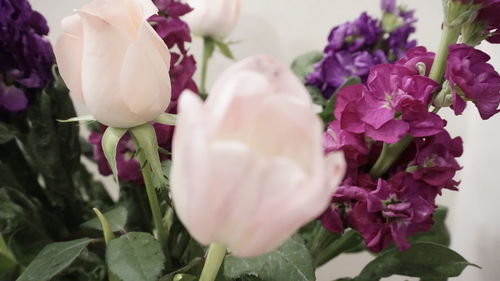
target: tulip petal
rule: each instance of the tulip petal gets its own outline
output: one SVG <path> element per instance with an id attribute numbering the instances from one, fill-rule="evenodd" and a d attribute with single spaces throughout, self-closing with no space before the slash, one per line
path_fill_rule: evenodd
<path id="1" fill-rule="evenodd" d="M 245 59 L 230 67 L 222 73 L 213 86 L 210 92 L 212 96 L 227 94 L 227 81 L 244 80 L 237 76 L 244 75 L 248 75 L 249 72 L 259 76 L 267 82 L 266 95 L 278 95 L 293 96 L 307 104 L 311 104 L 312 102 L 308 93 L 300 81 L 290 69 L 274 58 L 266 55 L 260 55 Z M 243 87 L 233 88 L 239 91 L 246 89 Z M 240 94 L 236 91 L 234 92 L 230 92 L 229 95 Z M 249 78 L 245 85 L 250 85 L 251 81 Z"/>
<path id="2" fill-rule="evenodd" d="M 82 23 L 79 15 L 75 15 L 64 18 L 62 21 L 62 25 L 64 32 L 56 43 L 54 49 L 59 71 L 67 86 L 71 91 L 74 96 L 83 101 L 81 74 L 82 66 L 83 40 L 82 42 L 83 32 Z"/>
<path id="3" fill-rule="evenodd" d="M 202 126 L 204 118 L 202 102 L 198 96 L 188 90 L 181 95 L 178 107 L 179 112 L 176 129 L 173 141 L 172 162 L 170 180 L 172 196 L 175 203 L 175 207 L 180 219 L 186 226 L 191 227 L 191 222 L 196 220 L 198 204 L 204 200 L 202 197 L 198 196 L 200 190 L 208 187 L 204 184 L 208 182 L 209 172 L 207 168 L 210 164 L 206 153 L 206 149 L 207 138 Z M 196 235 L 196 239 L 201 243 L 208 244 L 212 241 L 212 233 Z M 193 231 L 189 228 L 191 233 L 199 233 L 199 231 Z M 196 176 L 193 176 L 193 171 L 196 171 Z"/>

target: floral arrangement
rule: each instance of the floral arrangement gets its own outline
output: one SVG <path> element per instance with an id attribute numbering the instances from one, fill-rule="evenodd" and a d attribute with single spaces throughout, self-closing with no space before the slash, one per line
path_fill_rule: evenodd
<path id="1" fill-rule="evenodd" d="M 289 66 L 267 55 L 252 56 L 237 61 L 219 76 L 209 89 L 206 84 L 210 60 L 215 51 L 235 60 L 228 40 L 242 9 L 240 0 L 93 0 L 62 20 L 63 32 L 53 47 L 46 37 L 49 30 L 43 15 L 33 10 L 27 0 L 0 0 L 0 280 L 35 281 L 57 280 L 162 281 L 278 281 L 315 281 L 315 269 L 344 253 L 367 251 L 375 256 L 358 275 L 337 280 L 371 281 L 398 274 L 428 280 L 443 280 L 460 275 L 467 266 L 475 266 L 449 247 L 450 236 L 445 223 L 447 209 L 436 204 L 437 197 L 459 189 L 460 182 L 456 177 L 463 148 L 461 137 L 451 135 L 439 110 L 449 106 L 457 116 L 472 102 L 483 120 L 500 112 L 500 75 L 488 62 L 489 56 L 475 47 L 483 41 L 500 44 L 500 0 L 443 0 L 442 39 L 438 51 L 432 53 L 414 39 L 415 13 L 392 0 L 381 0 L 382 16 L 378 19 L 363 12 L 358 19 L 332 28 L 325 49 L 301 55 Z M 87 168 L 95 164 L 102 175 L 113 175 L 121 194 L 115 202 Z M 205 46 L 198 63 L 190 50 L 191 35 L 201 36 Z M 69 93 L 87 107 L 91 115 L 77 117 Z M 77 121 L 91 129 L 89 139 L 81 138 Z M 192 78 L 198 68 L 202 77 L 199 84 Z"/>

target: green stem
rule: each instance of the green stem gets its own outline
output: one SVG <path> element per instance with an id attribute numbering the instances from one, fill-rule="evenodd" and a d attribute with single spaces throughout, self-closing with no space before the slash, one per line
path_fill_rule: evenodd
<path id="1" fill-rule="evenodd" d="M 204 37 L 203 40 L 203 53 L 201 71 L 201 80 L 200 87 L 199 91 L 202 96 L 206 97 L 207 93 L 206 88 L 206 81 L 207 77 L 208 63 L 212 55 L 214 50 L 214 46 L 213 39 L 209 37 Z"/>
<path id="2" fill-rule="evenodd" d="M 204 265 L 199 281 L 213 281 L 215 280 L 220 267 L 224 259 L 226 252 L 226 248 L 224 245 L 217 243 L 212 243 L 209 248 L 207 258 Z"/>
<path id="3" fill-rule="evenodd" d="M 429 77 L 438 83 L 441 84 L 443 81 L 449 49 L 449 45 L 456 43 L 460 34 L 460 30 L 455 27 L 450 27 L 445 25 L 442 33 L 439 48 L 437 54 L 433 64 L 431 70 Z"/>
<path id="4" fill-rule="evenodd" d="M 326 229 L 319 223 L 316 227 L 310 245 L 310 251 L 312 256 L 314 257 L 318 256 L 320 252 L 324 249 L 325 245 L 329 245 L 334 241 L 339 238 L 340 238 L 340 235 L 329 231 Z"/>
<path id="5" fill-rule="evenodd" d="M 164 250 L 167 246 L 167 235 L 163 226 L 162 215 L 156 191 L 153 182 L 153 177 L 150 166 L 148 164 L 144 164 L 148 161 L 145 152 L 136 153 L 142 168 L 142 173 L 144 180 L 147 195 L 152 214 L 153 220 L 155 227 L 158 239 Z"/>
<path id="6" fill-rule="evenodd" d="M 327 247 L 314 259 L 314 263 L 316 268 L 322 265 L 344 252 L 357 246 L 362 240 L 362 239 L 356 231 L 350 230 L 338 239 L 336 240 Z"/>
<path id="7" fill-rule="evenodd" d="M 413 138 L 408 135 L 404 136 L 398 143 L 390 144 L 384 143 L 382 151 L 379 157 L 373 167 L 371 168 L 370 173 L 371 177 L 375 179 L 381 177 L 394 163 L 398 159 L 400 155 L 407 147 L 411 142 Z"/>

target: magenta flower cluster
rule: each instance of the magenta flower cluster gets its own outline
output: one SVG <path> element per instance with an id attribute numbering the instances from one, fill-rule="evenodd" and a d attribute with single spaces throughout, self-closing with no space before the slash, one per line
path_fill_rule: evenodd
<path id="1" fill-rule="evenodd" d="M 402 57 L 408 49 L 416 46 L 416 41 L 409 40 L 410 35 L 415 31 L 414 25 L 416 21 L 413 15 L 413 11 L 408 11 L 397 8 L 395 0 L 384 0 L 381 5 L 384 12 L 397 18 L 399 22 L 394 30 L 384 30 L 382 20 L 375 19 L 364 13 L 356 20 L 333 28 L 328 37 L 328 44 L 324 50 L 324 57 L 315 67 L 314 71 L 306 77 L 307 85 L 318 87 L 327 99 L 350 77 L 358 77 L 365 83 L 372 66 L 393 61 Z"/>
<path id="2" fill-rule="evenodd" d="M 158 15 L 152 16 L 149 20 L 159 35 L 170 49 L 171 55 L 171 64 L 169 73 L 172 85 L 172 96 L 170 104 L 166 111 L 169 113 L 177 113 L 177 103 L 180 96 L 184 90 L 188 89 L 194 92 L 198 91 L 193 76 L 196 70 L 196 63 L 194 58 L 188 51 L 185 45 L 186 42 L 191 42 L 191 37 L 189 27 L 180 17 L 190 12 L 192 8 L 178 0 L 155 0 L 153 1 L 160 11 Z M 134 157 L 136 150 L 131 137 L 127 134 L 120 142 L 117 149 L 117 159 L 118 176 L 121 182 L 131 182 L 142 185 L 143 181 L 138 161 Z M 93 152 L 94 158 L 98 164 L 100 173 L 104 175 L 111 175 L 112 171 L 104 155 L 102 148 L 102 136 L 105 130 L 104 125 L 100 131 L 96 131 L 92 132 L 89 138 L 89 142 L 93 145 Z M 174 127 L 160 124 L 154 124 L 155 129 L 159 146 L 164 149 L 170 150 Z M 162 160 L 166 159 L 169 155 L 160 154 Z"/>
<path id="3" fill-rule="evenodd" d="M 452 107 L 457 115 L 462 113 L 466 106 L 466 101 L 472 101 L 478 109 L 482 119 L 488 119 L 499 112 L 500 98 L 500 76 L 493 66 L 487 63 L 491 59 L 487 54 L 470 46 L 463 44 L 456 44 L 450 46 L 446 71 L 446 78 L 449 82 L 452 89 L 453 97 L 453 103 Z"/>
<path id="4" fill-rule="evenodd" d="M 400 250 L 409 249 L 408 237 L 422 231 L 428 231 L 433 223 L 433 214 L 436 208 L 435 200 L 444 188 L 455 190 L 458 184 L 453 178 L 461 167 L 456 160 L 462 153 L 462 142 L 460 138 L 451 138 L 445 128 L 446 122 L 428 109 L 432 101 L 432 95 L 440 87 L 437 83 L 427 77 L 423 70 L 430 69 L 434 55 L 421 46 L 408 51 L 408 55 L 393 64 L 382 64 L 371 68 L 366 85 L 357 85 L 344 88 L 337 94 L 337 102 L 334 114 L 336 120 L 330 123 L 324 137 L 325 152 L 343 151 L 348 164 L 348 171 L 345 179 L 333 197 L 331 207 L 321 217 L 324 226 L 334 232 L 342 232 L 347 226 L 357 230 L 363 237 L 367 246 L 371 251 L 378 252 L 395 243 Z M 374 164 L 381 152 L 383 143 L 394 143 L 411 136 L 412 140 L 408 147 L 383 177 L 373 179 L 368 171 Z"/>
<path id="5" fill-rule="evenodd" d="M 51 69 L 54 62 L 52 47 L 46 36 L 49 30 L 46 20 L 41 14 L 33 10 L 27 0 L 0 0 L 0 111 L 13 112 L 23 111 L 27 107 L 30 94 L 46 86 L 53 79 Z"/>
<path id="6" fill-rule="evenodd" d="M 500 44 L 500 17 L 498 16 L 500 13 L 500 0 L 454 0 L 467 4 L 480 5 L 475 24 L 481 24 L 485 28 L 484 32 L 487 36 L 487 40 L 491 43 Z"/>

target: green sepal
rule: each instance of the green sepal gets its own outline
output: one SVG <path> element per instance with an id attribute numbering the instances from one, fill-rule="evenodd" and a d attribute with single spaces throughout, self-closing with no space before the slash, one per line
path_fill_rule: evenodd
<path id="1" fill-rule="evenodd" d="M 62 123 L 79 122 L 92 122 L 97 120 L 91 115 L 85 115 L 83 116 L 75 117 L 63 120 L 57 119 L 57 121 Z"/>
<path id="2" fill-rule="evenodd" d="M 174 114 L 162 113 L 159 117 L 155 119 L 155 122 L 162 124 L 167 125 L 175 126 L 176 124 L 177 116 Z"/>
<path id="3" fill-rule="evenodd" d="M 117 165 L 116 158 L 116 152 L 120 139 L 127 133 L 127 129 L 108 127 L 105 131 L 102 138 L 102 145 L 103 151 L 108 162 L 111 168 L 115 181 L 119 184 Z"/>
<path id="4" fill-rule="evenodd" d="M 231 50 L 230 49 L 229 44 L 222 41 L 216 40 L 217 39 L 212 39 L 219 50 L 225 57 L 229 59 L 234 60 L 234 56 Z"/>
<path id="5" fill-rule="evenodd" d="M 151 124 L 145 124 L 130 129 L 130 133 L 131 133 L 133 137 L 137 147 L 137 152 L 139 159 L 144 158 L 146 163 L 140 160 L 142 169 L 149 167 L 153 175 L 153 183 L 156 189 L 165 189 L 168 185 L 167 179 L 164 175 L 162 166 L 158 151 L 159 151 L 159 148 L 156 136 L 156 132 Z"/>

